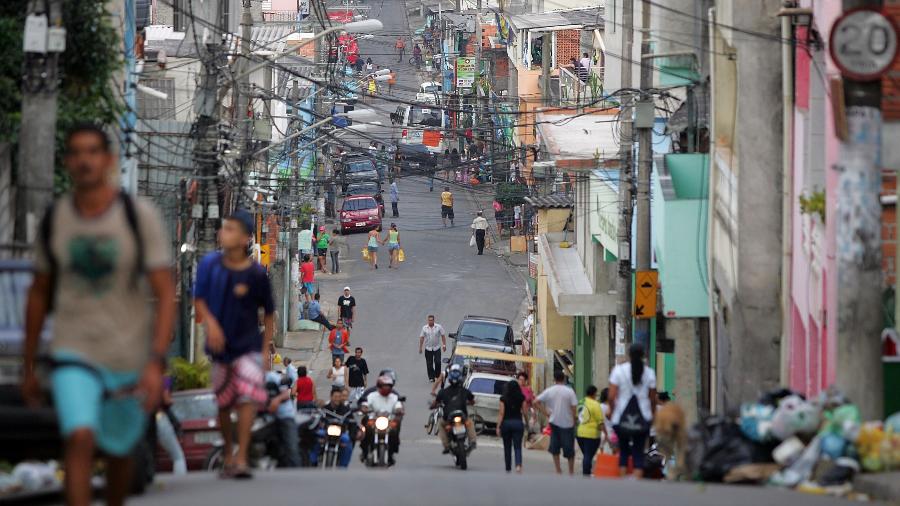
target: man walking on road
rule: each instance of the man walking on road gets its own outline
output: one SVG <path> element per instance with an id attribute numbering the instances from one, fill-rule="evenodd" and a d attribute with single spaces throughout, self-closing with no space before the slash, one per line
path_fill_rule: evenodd
<path id="1" fill-rule="evenodd" d="M 200 318 L 206 328 L 206 349 L 213 362 L 211 375 L 218 408 L 218 421 L 224 443 L 225 464 L 221 474 L 223 478 L 252 478 L 248 464 L 248 452 L 251 426 L 258 409 L 267 399 L 264 383 L 264 370 L 270 363 L 270 345 L 274 327 L 274 305 L 271 288 L 265 268 L 247 256 L 247 247 L 252 237 L 255 221 L 249 213 L 239 209 L 223 221 L 219 234 L 219 243 L 223 250 L 208 254 L 198 265 L 194 295 L 194 304 Z M 238 445 L 236 455 L 232 452 L 234 431 L 231 416 L 233 409 L 238 412 Z M 264 334 L 259 331 L 259 309 L 264 309 Z"/>
<path id="2" fill-rule="evenodd" d="M 150 204 L 120 192 L 111 179 L 117 160 L 107 135 L 99 126 L 85 125 L 73 128 L 67 135 L 64 163 L 73 183 L 73 193 L 63 196 L 46 211 L 35 244 L 35 271 L 26 306 L 22 396 L 29 406 L 38 407 L 42 401 L 42 389 L 36 376 L 34 362 L 46 316 L 52 311 L 55 315 L 50 352 L 55 360 L 89 365 L 56 366 L 49 377 L 64 447 L 65 503 L 78 506 L 91 504 L 93 462 L 97 447 L 107 454 L 106 485 L 109 504 L 122 504 L 129 491 L 133 465 L 131 451 L 144 435 L 149 413 L 155 412 L 162 396 L 164 361 L 170 340 L 175 311 L 175 294 L 168 243 L 159 214 Z M 104 390 L 137 387 L 137 392 L 126 397 L 104 400 Z M 150 290 L 142 289 L 142 277 L 148 281 Z M 152 297 L 158 301 L 155 306 L 147 301 Z"/>
<path id="3" fill-rule="evenodd" d="M 403 61 L 406 44 L 401 35 L 397 40 L 395 46 L 396 50 L 398 51 L 399 55 L 398 63 L 402 63 Z"/>
<path id="4" fill-rule="evenodd" d="M 343 361 L 345 354 L 349 352 L 349 332 L 341 319 L 338 319 L 335 326 L 330 331 L 328 338 L 328 344 L 332 357 L 332 363 L 335 358 L 339 358 Z"/>
<path id="5" fill-rule="evenodd" d="M 348 358 L 345 363 L 349 371 L 349 387 L 355 394 L 356 399 L 360 397 L 367 387 L 367 378 L 369 371 L 366 360 L 363 357 L 363 349 L 360 347 L 356 347 L 354 356 Z"/>
<path id="6" fill-rule="evenodd" d="M 441 216 L 444 227 L 447 227 L 447 219 L 449 219 L 452 228 L 454 222 L 453 199 L 453 195 L 450 191 L 450 187 L 445 185 L 444 190 L 441 194 Z"/>
<path id="7" fill-rule="evenodd" d="M 356 304 L 355 299 L 351 294 L 350 286 L 345 286 L 343 290 L 343 294 L 339 297 L 337 302 L 339 310 L 339 319 L 344 321 L 342 322 L 349 327 L 352 327 L 352 323 L 354 318 Z"/>
<path id="8" fill-rule="evenodd" d="M 471 225 L 476 242 L 478 252 L 477 255 L 483 255 L 485 245 L 486 231 L 489 225 L 487 220 L 483 216 L 483 211 L 478 211 L 476 217 Z"/>
<path id="9" fill-rule="evenodd" d="M 566 384 L 566 375 L 561 371 L 556 371 L 554 375 L 555 384 L 542 392 L 535 400 L 535 404 L 549 419 L 551 434 L 549 449 L 553 459 L 557 474 L 562 474 L 560 459 L 560 451 L 568 461 L 568 470 L 570 475 L 574 475 L 574 450 L 576 409 L 578 402 L 574 390 Z"/>
<path id="10" fill-rule="evenodd" d="M 397 183 L 396 180 L 393 180 L 390 185 L 390 198 L 392 210 L 392 217 L 399 217 L 398 206 L 399 199 Z"/>
<path id="11" fill-rule="evenodd" d="M 436 324 L 434 315 L 429 315 L 427 319 L 427 324 L 423 327 L 420 335 L 419 350 L 420 355 L 424 351 L 426 362 L 427 374 L 430 382 L 434 383 L 436 378 L 441 374 L 441 352 L 446 350 L 446 338 L 444 330 L 440 324 Z"/>

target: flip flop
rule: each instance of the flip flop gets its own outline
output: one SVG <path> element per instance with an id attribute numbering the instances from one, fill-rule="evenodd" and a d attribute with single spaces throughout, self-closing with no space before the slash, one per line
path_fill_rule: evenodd
<path id="1" fill-rule="evenodd" d="M 225 465 L 219 470 L 218 477 L 220 479 L 229 479 L 233 478 L 234 470 L 234 465 Z"/>
<path id="2" fill-rule="evenodd" d="M 232 474 L 232 478 L 239 480 L 245 480 L 253 478 L 253 474 L 248 466 L 244 465 L 236 465 L 233 469 Z"/>

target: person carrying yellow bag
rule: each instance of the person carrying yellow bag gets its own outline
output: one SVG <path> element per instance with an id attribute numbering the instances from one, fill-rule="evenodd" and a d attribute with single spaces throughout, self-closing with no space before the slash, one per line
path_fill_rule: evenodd
<path id="1" fill-rule="evenodd" d="M 404 262 L 405 260 L 405 254 L 403 248 L 399 249 L 398 257 L 398 261 L 400 262 Z"/>
<path id="2" fill-rule="evenodd" d="M 367 261 L 369 260 L 369 252 L 367 247 L 362 249 L 361 251 L 363 259 Z"/>
<path id="3" fill-rule="evenodd" d="M 400 262 L 399 257 L 401 251 L 400 240 L 400 234 L 398 229 L 396 223 L 391 223 L 390 228 L 384 242 L 387 243 L 390 256 L 389 268 L 396 268 Z"/>

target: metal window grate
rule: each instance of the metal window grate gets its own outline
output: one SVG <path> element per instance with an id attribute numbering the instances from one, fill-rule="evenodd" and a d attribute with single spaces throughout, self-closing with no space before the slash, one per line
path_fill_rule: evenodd
<path id="1" fill-rule="evenodd" d="M 173 78 L 160 78 L 158 79 L 140 79 L 140 84 L 167 94 L 167 98 L 162 99 L 143 93 L 137 93 L 137 109 L 139 117 L 143 119 L 174 119 L 175 113 L 175 84 Z"/>

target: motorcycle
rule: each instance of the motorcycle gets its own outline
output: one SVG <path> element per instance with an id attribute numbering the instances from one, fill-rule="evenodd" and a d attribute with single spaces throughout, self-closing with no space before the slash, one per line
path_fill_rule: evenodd
<path id="1" fill-rule="evenodd" d="M 318 431 L 320 452 L 319 455 L 319 465 L 325 468 L 332 468 L 336 467 L 342 444 L 348 444 L 348 441 L 341 441 L 348 432 L 348 421 L 353 417 L 354 412 L 350 411 L 342 415 L 323 409 L 322 423 Z"/>
<path id="2" fill-rule="evenodd" d="M 386 412 L 379 412 L 372 416 L 368 416 L 364 429 L 368 439 L 366 459 L 366 463 L 367 467 L 389 467 L 391 461 L 394 455 L 390 453 L 391 438 L 395 436 L 395 429 L 397 425 L 397 421 L 394 414 Z"/>
<path id="3" fill-rule="evenodd" d="M 318 431 L 323 418 L 322 412 L 317 408 L 300 408 L 295 418 L 298 429 L 298 433 L 301 467 L 313 467 L 313 462 L 312 455 L 315 450 L 315 446 L 319 438 Z"/>
<path id="4" fill-rule="evenodd" d="M 248 460 L 251 468 L 268 470 L 276 468 L 281 452 L 281 445 L 275 416 L 266 412 L 260 412 L 255 419 L 251 427 L 250 447 L 248 451 Z M 210 453 L 203 468 L 209 471 L 217 471 L 223 469 L 225 460 L 224 449 L 224 443 L 220 440 L 215 443 L 215 447 Z M 232 423 L 237 426 L 237 416 L 232 414 Z"/>
<path id="5" fill-rule="evenodd" d="M 467 417 L 463 411 L 457 410 L 450 413 L 449 420 L 446 424 L 445 427 L 449 443 L 450 453 L 454 456 L 455 464 L 460 470 L 467 470 L 467 458 L 469 451 L 469 445 L 466 425 Z"/>

